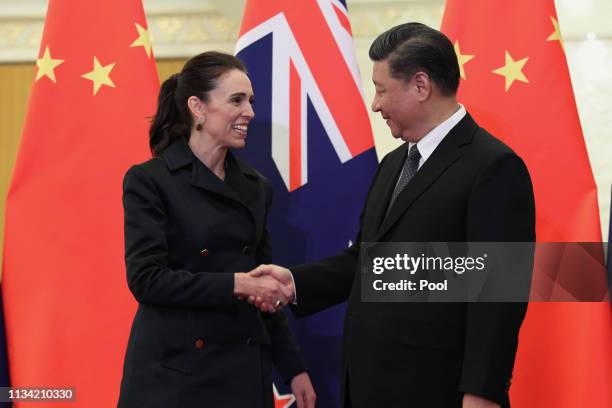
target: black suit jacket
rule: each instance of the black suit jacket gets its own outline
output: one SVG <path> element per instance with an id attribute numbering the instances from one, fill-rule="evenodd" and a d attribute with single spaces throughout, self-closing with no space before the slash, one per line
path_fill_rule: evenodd
<path id="1" fill-rule="evenodd" d="M 293 311 L 299 316 L 308 315 L 348 299 L 343 346 L 344 390 L 349 390 L 352 407 L 395 407 L 440 408 L 459 407 L 463 393 L 473 393 L 507 406 L 510 381 L 517 344 L 517 337 L 526 309 L 526 304 L 506 303 L 364 303 L 360 301 L 359 251 L 361 242 L 440 242 L 535 241 L 535 214 L 533 192 L 529 174 L 522 160 L 509 148 L 479 127 L 468 113 L 447 135 L 398 197 L 385 218 L 389 201 L 407 153 L 407 143 L 401 146 L 382 159 L 370 188 L 360 220 L 360 234 L 354 245 L 339 255 L 315 263 L 292 268 L 297 290 L 297 305 Z"/>
<path id="2" fill-rule="evenodd" d="M 194 156 L 182 138 L 171 145 L 161 156 L 131 168 L 124 178 L 125 246 L 128 286 L 139 303 L 126 352 L 119 407 L 199 407 L 272 407 L 272 363 L 287 381 L 304 370 L 304 365 L 283 313 L 265 314 L 246 302 L 237 300 L 233 294 L 234 272 L 247 271 L 271 259 L 270 243 L 265 224 L 272 193 L 267 181 L 242 161 L 228 153 L 225 184 Z"/>

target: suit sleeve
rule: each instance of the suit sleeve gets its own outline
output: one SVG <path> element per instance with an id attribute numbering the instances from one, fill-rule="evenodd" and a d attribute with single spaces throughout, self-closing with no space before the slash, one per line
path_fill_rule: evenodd
<path id="1" fill-rule="evenodd" d="M 298 345 L 289 325 L 285 312 L 281 310 L 273 314 L 265 313 L 261 313 L 262 318 L 271 340 L 272 346 L 272 359 L 275 366 L 285 382 L 288 383 L 297 375 L 306 371 L 305 364 Z M 270 239 L 267 228 L 265 228 L 261 241 L 258 246 L 257 259 L 258 264 L 267 264 L 272 262 L 272 257 Z M 272 201 L 272 191 L 268 183 L 265 183 L 266 204 L 267 210 L 270 206 Z"/>
<path id="2" fill-rule="evenodd" d="M 499 157 L 480 174 L 470 195 L 467 218 L 467 239 L 471 242 L 535 242 L 535 206 L 532 186 L 529 174 L 523 161 L 512 152 Z M 467 308 L 463 370 L 460 382 L 460 391 L 479 395 L 502 404 L 506 402 L 518 341 L 518 333 L 526 312 L 527 303 L 500 303 L 468 303 Z"/>
<path id="3" fill-rule="evenodd" d="M 194 273 L 187 270 L 173 269 L 168 266 L 167 217 L 165 206 L 154 182 L 140 166 L 134 166 L 126 173 L 123 186 L 125 257 L 128 285 L 136 300 L 141 303 L 169 306 L 194 307 L 215 307 L 234 306 L 237 302 L 233 294 L 234 280 L 233 273 L 207 272 Z"/>
<path id="4" fill-rule="evenodd" d="M 292 306 L 293 313 L 298 317 L 303 317 L 320 311 L 347 300 L 349 296 L 355 276 L 355 270 L 359 257 L 359 240 L 356 243 L 338 255 L 324 259 L 319 262 L 297 266 L 291 268 L 295 283 L 297 298 L 297 304 Z"/>
<path id="5" fill-rule="evenodd" d="M 291 306 L 293 313 L 298 317 L 303 317 L 318 312 L 347 300 L 355 280 L 355 275 L 360 258 L 361 234 L 367 201 L 359 218 L 359 230 L 354 244 L 337 255 L 319 261 L 315 263 L 300 265 L 291 268 L 295 283 L 297 299 L 297 304 Z M 376 182 L 385 161 L 386 155 L 379 165 L 371 183 L 367 197 L 369 198 L 372 187 Z"/>

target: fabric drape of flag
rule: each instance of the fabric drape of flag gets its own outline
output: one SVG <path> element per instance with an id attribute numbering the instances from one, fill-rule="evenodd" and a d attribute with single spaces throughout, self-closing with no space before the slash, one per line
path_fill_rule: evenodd
<path id="1" fill-rule="evenodd" d="M 75 387 L 76 407 L 108 407 L 116 405 L 125 349 L 136 304 L 127 288 L 123 258 L 123 213 L 121 205 L 122 178 L 129 165 L 150 157 L 147 147 L 148 118 L 154 113 L 159 85 L 141 0 L 106 0 L 102 2 L 72 2 L 50 0 L 20 148 L 7 198 L 3 280 L 3 290 L 11 380 L 15 387 Z M 16 404 L 25 408 L 31 403 Z"/>
<path id="2" fill-rule="evenodd" d="M 447 0 L 442 29 L 454 43 L 461 67 L 461 81 L 459 98 L 480 124 L 512 147 L 526 162 L 534 184 L 537 216 L 537 239 L 541 242 L 601 242 L 596 188 L 586 150 L 572 89 L 558 21 L 553 0 L 534 1 L 509 1 Z M 531 303 L 521 333 L 511 392 L 513 406 L 546 408 L 595 407 L 600 408 L 612 406 L 612 394 L 609 386 L 612 381 L 612 317 L 610 305 L 606 303 Z"/>
<path id="3" fill-rule="evenodd" d="M 353 47 L 351 30 L 345 3 L 335 0 L 298 2 L 278 0 L 247 0 L 237 47 L 238 56 L 246 63 L 256 96 L 255 118 L 249 127 L 247 147 L 241 155 L 269 179 L 274 189 L 274 201 L 268 219 L 275 263 L 287 266 L 319 259 L 345 249 L 355 237 L 360 213 L 365 195 L 377 163 L 370 123 L 364 101 Z M 345 309 L 342 305 L 311 317 L 291 322 L 299 338 L 318 397 L 317 407 L 337 407 L 340 403 L 340 343 Z M 291 400 L 277 397 L 277 407 L 290 406 Z M 280 395 L 289 391 L 276 382 Z"/>

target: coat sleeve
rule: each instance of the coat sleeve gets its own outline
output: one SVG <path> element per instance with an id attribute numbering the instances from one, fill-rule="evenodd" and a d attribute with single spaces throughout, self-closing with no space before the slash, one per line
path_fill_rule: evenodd
<path id="1" fill-rule="evenodd" d="M 186 307 L 227 307 L 235 305 L 236 300 L 233 294 L 234 280 L 233 273 L 209 272 L 197 272 L 168 268 L 167 211 L 156 185 L 146 171 L 140 166 L 134 166 L 128 170 L 124 179 L 123 190 L 125 253 L 128 286 L 138 302 L 145 304 Z"/>
<path id="2" fill-rule="evenodd" d="M 528 171 L 522 160 L 512 152 L 499 157 L 480 174 L 471 192 L 468 204 L 467 225 L 467 239 L 471 242 L 535 242 L 535 206 L 532 185 Z M 526 312 L 527 303 L 469 303 L 467 307 L 463 369 L 460 381 L 460 391 L 479 395 L 504 405 L 506 401 L 517 347 L 519 330 Z"/>
<path id="3" fill-rule="evenodd" d="M 265 313 L 261 313 L 263 321 L 270 337 L 272 345 L 272 359 L 275 366 L 286 383 L 289 383 L 296 375 L 306 371 L 305 364 L 299 347 L 290 327 L 285 312 L 281 310 L 273 314 Z M 270 238 L 267 228 L 265 228 L 261 241 L 258 246 L 257 259 L 257 264 L 267 264 L 272 262 L 272 256 Z M 272 201 L 272 190 L 268 183 L 265 183 L 266 205 L 266 215 Z"/>

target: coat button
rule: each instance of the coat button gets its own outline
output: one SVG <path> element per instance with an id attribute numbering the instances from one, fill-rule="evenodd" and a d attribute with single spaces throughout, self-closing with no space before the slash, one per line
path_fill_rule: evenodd
<path id="1" fill-rule="evenodd" d="M 250 337 L 246 339 L 246 344 L 249 345 L 253 345 L 255 342 L 255 340 L 251 337 Z"/>
<path id="2" fill-rule="evenodd" d="M 244 246 L 243 251 L 244 254 L 246 255 L 250 255 L 251 253 L 251 247 L 249 246 Z"/>
<path id="3" fill-rule="evenodd" d="M 198 349 L 203 349 L 205 345 L 205 344 L 204 340 L 200 339 L 197 339 L 195 342 L 195 347 Z"/>
<path id="4" fill-rule="evenodd" d="M 209 255 L 209 250 L 206 248 L 205 248 L 200 251 L 200 255 L 205 257 Z"/>

